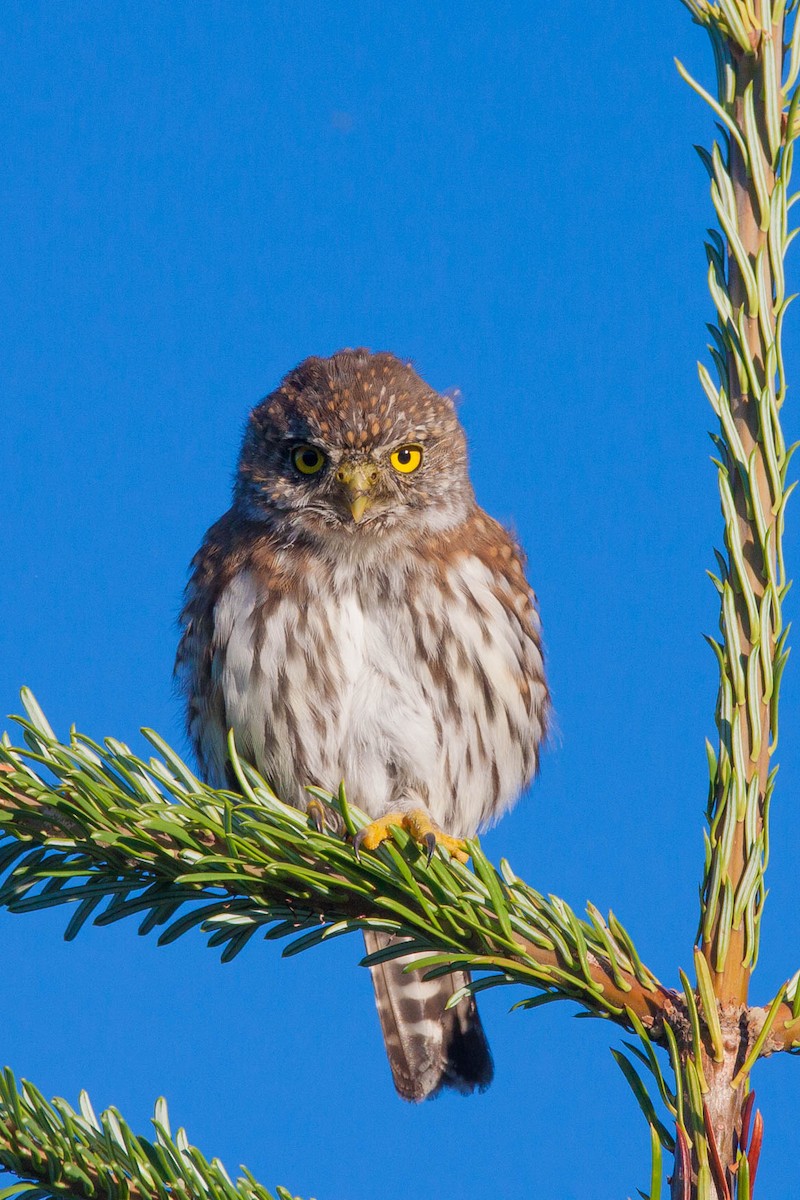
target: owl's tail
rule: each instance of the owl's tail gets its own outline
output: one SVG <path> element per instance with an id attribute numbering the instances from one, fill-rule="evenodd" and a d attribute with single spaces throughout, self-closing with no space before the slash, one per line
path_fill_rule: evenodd
<path id="1" fill-rule="evenodd" d="M 493 1061 L 474 998 L 469 995 L 448 1011 L 445 1006 L 449 998 L 469 981 L 468 972 L 456 971 L 427 981 L 417 972 L 403 973 L 403 967 L 422 955 L 416 954 L 387 960 L 371 967 L 375 996 L 388 1057 L 397 1091 L 405 1100 L 418 1101 L 437 1095 L 442 1088 L 451 1088 L 465 1094 L 488 1087 L 493 1077 Z M 365 930 L 364 939 L 368 953 L 372 954 L 399 940 L 387 934 Z"/>

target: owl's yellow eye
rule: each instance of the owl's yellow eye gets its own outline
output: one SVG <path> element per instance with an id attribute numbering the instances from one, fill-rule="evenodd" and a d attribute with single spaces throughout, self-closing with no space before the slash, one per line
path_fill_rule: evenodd
<path id="1" fill-rule="evenodd" d="M 417 470 L 422 463 L 423 453 L 422 446 L 411 444 L 400 447 L 391 453 L 390 462 L 394 469 L 401 473 L 411 473 Z"/>
<path id="2" fill-rule="evenodd" d="M 313 475 L 319 472 L 325 464 L 326 459 L 323 453 L 315 447 L 310 445 L 302 445 L 295 448 L 292 454 L 292 460 L 295 467 L 304 475 Z"/>

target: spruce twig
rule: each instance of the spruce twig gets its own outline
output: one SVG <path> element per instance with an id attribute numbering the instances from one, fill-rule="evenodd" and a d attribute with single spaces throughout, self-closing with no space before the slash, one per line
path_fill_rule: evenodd
<path id="1" fill-rule="evenodd" d="M 713 438 L 725 537 L 725 554 L 717 554 L 719 572 L 712 577 L 720 599 L 720 638 L 712 641 L 720 676 L 716 714 L 718 745 L 707 747 L 710 775 L 705 869 L 695 964 L 703 1018 L 701 1022 L 687 986 L 687 1005 L 693 1020 L 681 1046 L 682 1091 L 689 1101 L 685 1145 L 673 1173 L 672 1196 L 702 1197 L 710 1192 L 745 1200 L 752 1185 L 750 1165 L 738 1142 L 750 1071 L 758 1058 L 797 1036 L 796 1015 L 783 1001 L 784 987 L 766 1013 L 748 1006 L 750 978 L 757 961 L 769 843 L 768 816 L 777 770 L 779 684 L 788 653 L 781 609 L 788 589 L 782 545 L 789 459 L 779 414 L 787 393 L 781 335 L 787 303 L 784 262 L 791 238 L 786 221 L 797 108 L 798 28 L 795 4 L 779 0 L 683 0 L 710 38 L 716 67 L 716 96 L 704 89 L 678 64 L 681 75 L 710 106 L 718 123 L 719 139 L 701 156 L 710 176 L 712 201 L 721 229 L 711 231 L 706 245 L 710 290 L 717 312 L 710 350 L 717 379 L 701 363 L 700 380 L 720 425 Z M 788 28 L 791 51 L 788 72 L 782 70 Z"/>
<path id="2" fill-rule="evenodd" d="M 0 1073 L 0 1170 L 15 1174 L 18 1180 L 0 1191 L 1 1200 L 93 1200 L 102 1195 L 114 1200 L 297 1200 L 284 1187 L 270 1193 L 247 1172 L 234 1183 L 218 1158 L 209 1162 L 195 1146 L 191 1146 L 182 1128 L 172 1135 L 165 1100 L 158 1100 L 153 1119 L 155 1138 L 151 1141 L 133 1133 L 116 1109 L 110 1108 L 97 1117 L 87 1094 L 82 1092 L 77 1112 L 60 1098 L 48 1103 L 36 1087 L 25 1080 L 19 1086 L 7 1068 Z"/>
<path id="3" fill-rule="evenodd" d="M 145 730 L 163 757 L 145 762 L 115 739 L 101 746 L 74 732 L 68 744 L 59 742 L 31 693 L 23 692 L 25 748 L 0 747 L 0 902 L 14 913 L 67 904 L 77 906 L 67 930 L 74 937 L 85 920 L 102 925 L 136 914 L 142 933 L 161 928 L 160 941 L 165 944 L 199 926 L 228 961 L 258 933 L 271 938 L 293 937 L 284 953 L 293 954 L 336 936 L 369 927 L 408 935 L 413 941 L 386 953 L 430 950 L 424 969 L 437 970 L 457 962 L 489 976 L 475 982 L 480 988 L 518 983 L 554 998 L 573 999 L 589 1012 L 630 1028 L 629 1009 L 658 1039 L 670 995 L 642 963 L 626 933 L 611 914 L 606 924 L 592 905 L 592 921 L 581 921 L 561 899 L 544 897 L 520 880 L 506 863 L 501 874 L 484 857 L 476 840 L 472 845 L 475 873 L 442 852 L 430 862 L 403 831 L 396 831 L 396 844 L 357 858 L 349 842 L 316 831 L 304 814 L 280 801 L 252 767 L 237 762 L 246 796 L 204 786 L 163 740 Z M 348 817 L 359 828 L 368 818 L 349 806 Z M 343 798 L 326 795 L 325 802 L 341 810 Z"/>

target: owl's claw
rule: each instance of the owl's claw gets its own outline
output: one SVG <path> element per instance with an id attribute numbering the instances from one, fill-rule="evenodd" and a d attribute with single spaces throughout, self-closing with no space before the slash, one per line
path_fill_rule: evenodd
<path id="1" fill-rule="evenodd" d="M 321 803 L 316 800 L 312 800 L 308 803 L 307 810 L 307 814 L 318 833 L 324 832 L 325 824 L 325 818 Z"/>
<path id="2" fill-rule="evenodd" d="M 360 851 L 365 839 L 367 832 L 370 827 L 366 826 L 360 830 L 354 835 L 352 843 L 356 859 L 360 861 Z"/>
<path id="3" fill-rule="evenodd" d="M 468 861 L 469 855 L 464 842 L 441 832 L 435 825 L 426 810 L 420 808 L 407 811 L 399 811 L 391 812 L 373 821 L 357 833 L 353 840 L 354 850 L 357 858 L 361 849 L 374 850 L 391 836 L 391 826 L 398 826 L 406 830 L 417 843 L 425 847 L 427 862 L 430 862 L 437 845 L 444 847 L 452 857 L 463 863 Z"/>
<path id="4" fill-rule="evenodd" d="M 338 812 L 329 805 L 314 797 L 307 802 L 306 812 L 317 833 L 326 833 L 341 834 L 343 830 L 343 822 Z"/>

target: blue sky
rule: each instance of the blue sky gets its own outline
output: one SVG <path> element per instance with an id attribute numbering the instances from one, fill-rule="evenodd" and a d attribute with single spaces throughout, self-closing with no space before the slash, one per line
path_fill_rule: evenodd
<path id="1" fill-rule="evenodd" d="M 711 210 L 694 144 L 710 138 L 711 119 L 674 72 L 674 54 L 708 81 L 711 51 L 678 0 L 463 3 L 256 3 L 7 0 L 0 18 L 3 237 L 0 243 L 3 421 L 0 464 L 6 585 L 0 593 L 0 705 L 18 712 L 18 686 L 31 685 L 54 725 L 140 743 L 143 723 L 184 746 L 171 669 L 185 568 L 205 529 L 226 507 L 241 428 L 249 408 L 304 356 L 360 344 L 410 357 L 434 387 L 460 389 L 478 499 L 522 538 L 543 616 L 559 728 L 537 784 L 484 843 L 538 889 L 614 910 L 667 984 L 692 962 L 706 787 L 704 736 L 712 735 L 716 668 L 700 634 L 717 626 L 713 590 L 703 575 L 722 532 L 706 433 L 712 419 L 694 373 L 711 313 L 701 241 Z M 647 1130 L 607 1047 L 619 1043 L 613 1026 L 573 1019 L 570 1005 L 508 1015 L 512 992 L 490 993 L 481 1001 L 498 1075 L 486 1096 L 407 1107 L 394 1096 L 356 940 L 283 962 L 276 944 L 256 944 L 225 968 L 197 934 L 161 951 L 129 923 L 62 941 L 65 913 L 0 918 L 6 989 L 0 1059 L 50 1093 L 115 1105 L 143 1132 L 158 1094 L 204 1152 L 318 1200 L 529 1194 L 601 1200 L 648 1186 Z M 769 898 L 753 998 L 766 1001 L 800 963 L 796 896 L 799 688 L 791 666 L 784 687 L 782 771 L 774 806 Z M 754 1081 L 767 1126 L 759 1189 L 783 1195 L 797 1174 L 797 1064 L 783 1056 L 761 1066 Z M 786 329 L 789 378 L 800 376 L 796 320 Z M 789 520 L 788 563 L 798 560 L 797 522 Z"/>

